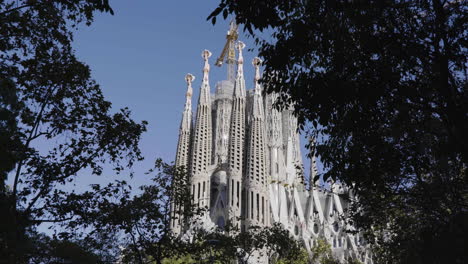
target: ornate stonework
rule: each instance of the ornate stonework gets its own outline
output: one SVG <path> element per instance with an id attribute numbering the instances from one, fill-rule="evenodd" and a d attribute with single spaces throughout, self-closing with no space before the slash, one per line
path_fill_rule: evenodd
<path id="1" fill-rule="evenodd" d="M 209 214 L 203 215 L 204 227 L 208 229 L 216 225 L 223 228 L 228 219 L 243 231 L 253 226 L 268 226 L 275 222 L 279 222 L 295 237 L 302 242 L 309 252 L 319 238 L 327 240 L 331 244 L 334 256 L 344 261 L 347 257 L 356 257 L 364 263 L 372 263 L 368 248 L 362 244 L 362 237 L 358 234 L 354 235 L 343 231 L 349 228 L 343 220 L 348 202 L 343 197 L 350 194 L 346 188 L 338 184 L 332 184 L 331 191 L 320 189 L 311 180 L 308 190 L 305 188 L 299 137 L 296 120 L 291 109 L 279 111 L 272 106 L 276 99 L 276 94 L 263 95 L 259 82 L 261 60 L 255 57 L 252 63 L 255 69 L 254 88 L 246 91 L 243 69 L 244 61 L 242 51 L 246 44 L 239 41 L 236 46 L 238 56 L 237 65 L 237 74 L 234 80 L 225 80 L 217 84 L 214 96 L 210 94 L 208 58 L 212 55 L 206 49 L 202 55 L 204 62 L 203 75 L 195 121 L 195 126 L 192 130 L 191 100 L 193 75 L 187 74 L 187 98 L 181 124 L 176 159 L 176 165 L 185 166 L 189 169 L 192 200 L 194 204 L 209 208 Z M 173 232 L 182 236 L 190 236 L 191 226 L 183 224 L 176 214 L 172 214 L 174 219 L 171 223 Z M 316 161 L 314 156 L 311 161 L 310 179 L 317 175 Z M 267 263 L 266 259 L 258 259 L 251 263 Z"/>

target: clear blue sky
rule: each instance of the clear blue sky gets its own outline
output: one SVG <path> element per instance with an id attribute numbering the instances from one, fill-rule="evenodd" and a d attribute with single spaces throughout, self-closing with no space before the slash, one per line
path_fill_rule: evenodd
<path id="1" fill-rule="evenodd" d="M 207 49 L 214 53 L 210 61 L 212 65 L 224 46 L 229 21 L 218 20 L 215 26 L 205 19 L 217 5 L 219 0 L 191 1 L 133 1 L 117 0 L 110 1 L 116 15 L 98 14 L 90 28 L 83 25 L 76 33 L 74 46 L 78 57 L 91 67 L 93 78 L 100 84 L 106 99 L 112 102 L 114 111 L 124 107 L 130 107 L 133 118 L 138 121 L 145 120 L 149 122 L 148 131 L 144 134 L 140 144 L 145 160 L 134 167 L 135 176 L 131 181 L 135 186 L 148 183 L 149 176 L 142 174 L 152 166 L 155 159 L 159 157 L 167 161 L 174 160 L 181 114 L 185 100 L 186 85 L 184 79 L 185 73 L 191 73 L 195 75 L 193 104 L 195 109 L 200 85 L 203 62 L 201 56 L 202 50 Z M 245 59 L 246 82 L 248 89 L 252 89 L 253 71 L 250 62 L 256 54 L 246 50 Z M 210 83 L 213 92 L 216 82 L 225 79 L 226 68 L 211 66 Z M 110 170 L 108 175 L 97 178 L 81 177 L 76 186 L 84 187 L 90 183 L 106 182 L 112 178 Z M 240 39 L 246 43 L 248 49 L 253 47 L 252 40 L 247 38 L 240 32 Z M 306 167 L 308 169 L 308 161 L 304 159 Z"/>

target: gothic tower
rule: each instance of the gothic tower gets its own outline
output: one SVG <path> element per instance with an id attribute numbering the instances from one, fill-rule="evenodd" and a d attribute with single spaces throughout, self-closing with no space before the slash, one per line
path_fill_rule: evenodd
<path id="1" fill-rule="evenodd" d="M 193 90 L 192 87 L 192 82 L 196 79 L 192 74 L 188 73 L 185 78 L 187 85 L 186 100 L 179 130 L 179 136 L 176 155 L 175 161 L 175 165 L 182 168 L 187 172 L 189 172 L 190 158 L 190 149 L 192 129 L 192 104 L 191 106 Z M 180 213 L 183 209 L 181 205 L 178 201 L 171 201 L 171 228 L 175 234 L 180 234 L 183 225 L 183 221 L 182 217 Z M 183 184 L 183 181 L 180 183 Z"/>
<path id="2" fill-rule="evenodd" d="M 210 91 L 209 76 L 210 66 L 208 60 L 211 54 L 208 50 L 203 51 L 204 67 L 195 119 L 193 120 L 191 105 L 193 75 L 187 74 L 186 78 L 187 86 L 186 100 L 179 132 L 179 139 L 175 162 L 177 166 L 188 168 L 189 185 L 192 205 L 207 208 L 208 212 L 193 221 L 186 221 L 177 215 L 183 207 L 171 202 L 171 227 L 174 234 L 189 241 L 200 228 L 210 232 L 225 228 L 227 220 L 245 232 L 254 226 L 267 227 L 279 222 L 292 236 L 301 241 L 309 253 L 319 239 L 324 239 L 331 245 L 334 256 L 343 261 L 350 257 L 357 258 L 365 264 L 372 264 L 369 248 L 362 240 L 362 236 L 344 232 L 350 228 L 343 219 L 346 215 L 347 200 L 341 197 L 349 197 L 349 189 L 338 183 L 331 184 L 329 188 L 320 187 L 313 180 L 318 174 L 316 167 L 316 157 L 312 156 L 308 191 L 306 191 L 297 121 L 293 107 L 279 110 L 274 107 L 278 94 L 263 95 L 260 80 L 261 59 L 253 58 L 254 73 L 254 89 L 246 89 L 244 73 L 244 43 L 238 40 L 234 48 L 234 42 L 237 37 L 237 25 L 231 23 L 226 45 L 221 54 L 227 54 L 228 79 L 217 83 L 214 95 Z M 249 259 L 249 263 L 268 263 L 268 259 L 257 251 L 255 258 Z M 234 66 L 237 51 L 237 71 L 234 77 Z M 221 66 L 224 56 L 217 59 L 216 65 Z"/>
<path id="3" fill-rule="evenodd" d="M 189 167 L 189 163 L 190 159 L 189 155 L 191 134 L 192 132 L 192 103 L 191 105 L 193 91 L 192 86 L 192 82 L 196 79 L 192 74 L 188 73 L 185 77 L 187 84 L 186 100 L 183 113 L 179 131 L 179 137 L 177 149 L 175 162 L 176 166 L 184 166 L 188 171 Z"/>
<path id="4" fill-rule="evenodd" d="M 196 120 L 192 146 L 191 163 L 191 193 L 195 204 L 201 207 L 208 206 L 209 202 L 210 178 L 208 174 L 208 168 L 212 163 L 212 116 L 210 92 L 209 77 L 210 66 L 209 65 L 208 60 L 211 55 L 211 51 L 204 50 L 202 54 L 204 61 L 203 76 L 197 108 Z"/>
<path id="5" fill-rule="evenodd" d="M 244 168 L 244 155 L 245 134 L 246 96 L 245 81 L 243 73 L 243 56 L 242 51 L 245 46 L 242 42 L 238 42 L 236 46 L 239 53 L 237 75 L 235 81 L 233 95 L 232 94 L 233 99 L 230 130 L 229 159 L 230 174 L 229 181 L 230 190 L 228 194 L 229 208 L 230 217 L 237 226 L 241 216 L 241 200 L 242 184 Z"/>
<path id="6" fill-rule="evenodd" d="M 268 225 L 269 217 L 268 184 L 269 179 L 266 168 L 266 145 L 265 122 L 264 107 L 261 87 L 259 83 L 260 75 L 259 68 L 262 61 L 258 58 L 254 58 L 252 63 L 255 67 L 254 90 L 249 118 L 249 124 L 248 137 L 246 146 L 247 150 L 246 163 L 246 174 L 244 187 L 245 193 L 245 223 L 246 227 L 253 226 L 263 226 Z"/>

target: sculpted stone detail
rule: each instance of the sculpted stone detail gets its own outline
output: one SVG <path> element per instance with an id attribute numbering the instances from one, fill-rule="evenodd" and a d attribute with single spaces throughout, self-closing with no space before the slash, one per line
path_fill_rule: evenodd
<path id="1" fill-rule="evenodd" d="M 307 189 L 305 184 L 297 121 L 291 107 L 280 111 L 272 107 L 277 98 L 276 94 L 263 95 L 260 80 L 261 59 L 255 57 L 252 62 L 255 72 L 253 80 L 253 89 L 247 90 L 245 84 L 243 51 L 245 44 L 239 41 L 235 44 L 238 53 L 237 72 L 234 83 L 230 80 L 221 81 L 217 84 L 214 96 L 210 95 L 208 58 L 212 55 L 206 49 L 202 55 L 204 61 L 203 76 L 194 127 L 192 130 L 191 97 L 191 84 L 194 79 L 193 75 L 186 75 L 186 81 L 188 86 L 186 95 L 187 99 L 180 129 L 176 160 L 176 165 L 183 165 L 189 167 L 190 187 L 193 204 L 208 208 L 208 213 L 202 216 L 199 226 L 192 226 L 193 221 L 178 219 L 177 214 L 170 214 L 175 220 L 171 222 L 173 232 L 188 240 L 198 227 L 213 231 L 216 226 L 222 228 L 229 221 L 244 231 L 254 226 L 269 226 L 276 222 L 280 223 L 296 238 L 302 241 L 309 253 L 319 239 L 324 239 L 331 245 L 333 254 L 343 262 L 350 257 L 356 257 L 362 262 L 367 264 L 372 263 L 371 254 L 360 234 L 346 233 L 345 229 L 354 229 L 345 223 L 347 201 L 343 200 L 345 196 L 353 197 L 348 188 L 337 183 L 330 183 L 331 188 L 327 190 L 320 188 L 313 180 L 318 174 L 315 155 L 311 157 L 310 176 Z M 255 258 L 252 263 L 268 263 L 267 258 Z"/>

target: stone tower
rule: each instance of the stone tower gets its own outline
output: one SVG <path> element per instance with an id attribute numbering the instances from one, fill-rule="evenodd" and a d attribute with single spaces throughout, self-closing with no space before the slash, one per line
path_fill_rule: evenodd
<path id="1" fill-rule="evenodd" d="M 211 95 L 209 79 L 210 66 L 208 60 L 211 54 L 208 50 L 203 51 L 202 56 L 204 61 L 203 74 L 195 119 L 192 120 L 191 103 L 193 75 L 186 75 L 187 89 L 186 100 L 180 128 L 176 159 L 176 165 L 187 167 L 189 172 L 191 200 L 194 205 L 208 209 L 199 228 L 210 230 L 214 227 L 224 228 L 228 221 L 244 231 L 254 226 L 269 226 L 276 222 L 280 223 L 310 251 L 319 239 L 325 239 L 332 247 L 333 254 L 343 261 L 350 257 L 358 258 L 364 263 L 372 263 L 368 248 L 364 245 L 360 234 L 351 234 L 344 231 L 350 228 L 343 220 L 348 202 L 343 197 L 350 193 L 347 188 L 337 183 L 326 189 L 320 188 L 313 180 L 318 173 L 314 156 L 311 161 L 311 171 L 308 184 L 305 183 L 297 121 L 292 108 L 277 110 L 273 106 L 277 98 L 276 94 L 264 95 L 260 81 L 261 59 L 253 58 L 254 80 L 252 89 L 247 89 L 244 74 L 244 43 L 238 41 L 235 46 L 237 53 L 237 71 L 234 79 L 230 73 L 228 79 L 217 83 L 215 93 Z M 175 235 L 189 237 L 194 229 L 176 214 L 177 205 L 173 205 L 171 227 Z M 258 258 L 251 263 L 267 263 L 268 259 Z M 236 54 L 230 55 L 231 64 Z"/>
<path id="2" fill-rule="evenodd" d="M 210 94 L 209 75 L 210 66 L 209 65 L 208 60 L 212 53 L 205 49 L 202 54 L 204 61 L 203 76 L 197 108 L 197 114 L 192 145 L 191 158 L 192 156 L 190 170 L 192 174 L 191 180 L 193 201 L 200 206 L 204 206 L 208 205 L 209 198 L 209 192 L 210 178 L 208 174 L 209 167 L 212 163 L 212 116 L 211 105 L 212 103 Z"/>

